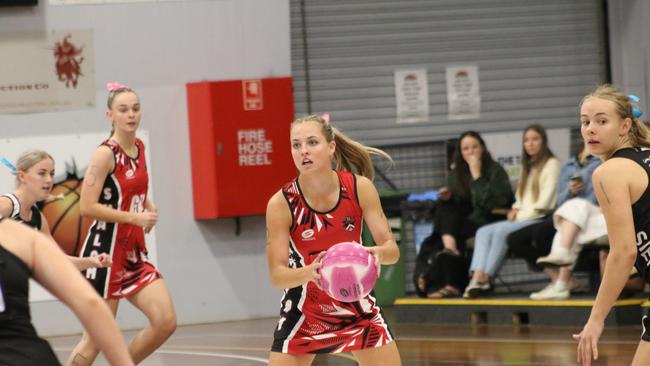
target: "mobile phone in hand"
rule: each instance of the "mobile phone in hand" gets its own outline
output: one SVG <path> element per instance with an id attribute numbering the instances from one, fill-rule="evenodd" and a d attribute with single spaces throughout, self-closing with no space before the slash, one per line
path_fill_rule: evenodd
<path id="1" fill-rule="evenodd" d="M 570 179 L 572 181 L 578 182 L 582 182 L 583 180 L 581 175 L 579 174 L 575 174 L 571 176 Z"/>

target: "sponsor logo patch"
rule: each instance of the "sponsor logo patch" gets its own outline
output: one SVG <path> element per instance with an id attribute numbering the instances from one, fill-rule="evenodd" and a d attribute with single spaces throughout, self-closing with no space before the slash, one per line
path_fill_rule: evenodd
<path id="1" fill-rule="evenodd" d="M 314 230 L 312 229 L 307 229 L 303 231 L 301 235 L 304 240 L 314 240 Z"/>

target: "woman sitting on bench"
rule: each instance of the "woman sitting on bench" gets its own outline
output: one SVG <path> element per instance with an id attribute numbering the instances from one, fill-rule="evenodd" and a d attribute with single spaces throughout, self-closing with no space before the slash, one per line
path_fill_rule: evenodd
<path id="1" fill-rule="evenodd" d="M 421 297 L 439 298 L 460 296 L 462 290 L 467 284 L 467 263 L 465 255 L 465 243 L 468 238 L 473 237 L 479 226 L 504 219 L 504 215 L 493 214 L 496 208 L 509 207 L 514 199 L 508 176 L 503 167 L 493 160 L 480 135 L 472 130 L 461 134 L 455 148 L 452 169 L 448 175 L 448 185 L 439 190 L 440 198 L 434 217 L 434 232 L 423 242 L 416 261 L 415 280 L 418 293 Z"/>
<path id="2" fill-rule="evenodd" d="M 555 205 L 557 190 L 556 184 L 560 171 L 560 163 L 548 146 L 548 140 L 544 128 L 538 124 L 533 124 L 526 128 L 523 135 L 522 170 L 516 193 L 516 201 L 507 215 L 507 220 L 497 222 L 480 227 L 476 233 L 474 251 L 470 267 L 472 274 L 471 280 L 463 295 L 464 298 L 474 298 L 491 289 L 491 281 L 499 269 L 507 252 L 506 240 L 508 235 L 514 231 L 540 221 Z"/>

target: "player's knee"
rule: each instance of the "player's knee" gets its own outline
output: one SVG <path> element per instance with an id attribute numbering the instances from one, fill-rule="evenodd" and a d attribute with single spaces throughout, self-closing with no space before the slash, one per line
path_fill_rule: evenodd
<path id="1" fill-rule="evenodd" d="M 156 333 L 167 338 L 176 330 L 177 324 L 176 316 L 174 311 L 170 311 L 159 314 L 152 322 L 152 327 L 156 328 Z"/>

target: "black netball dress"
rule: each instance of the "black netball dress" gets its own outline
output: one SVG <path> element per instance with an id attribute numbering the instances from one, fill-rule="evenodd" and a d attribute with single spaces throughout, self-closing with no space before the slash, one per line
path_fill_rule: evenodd
<path id="1" fill-rule="evenodd" d="M 0 242 L 0 365 L 32 366 L 39 366 L 60 365 L 50 345 L 44 340 L 38 337 L 32 324 L 28 300 L 30 271 L 26 264 L 19 258 L 4 248 Z"/>

